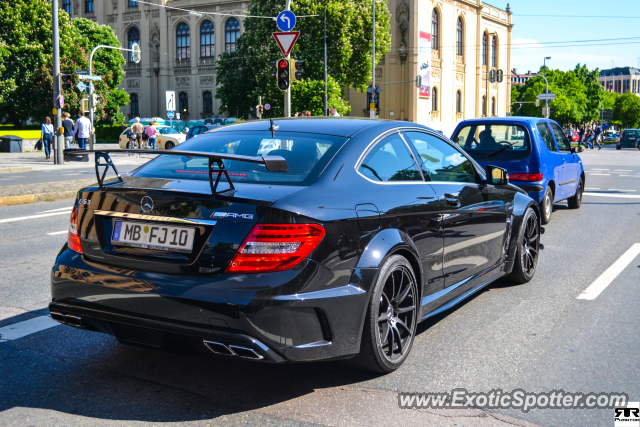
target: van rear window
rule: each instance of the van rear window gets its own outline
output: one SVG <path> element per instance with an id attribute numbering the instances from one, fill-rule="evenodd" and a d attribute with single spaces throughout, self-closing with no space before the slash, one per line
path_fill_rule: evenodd
<path id="1" fill-rule="evenodd" d="M 456 143 L 477 161 L 498 161 L 521 160 L 527 158 L 531 151 L 531 145 L 529 139 L 528 133 L 523 126 L 507 124 L 473 124 L 462 128 L 453 139 Z M 507 147 L 502 151 L 489 157 L 486 156 L 504 147 Z"/>
<path id="2" fill-rule="evenodd" d="M 224 164 L 230 175 L 233 182 L 284 185 L 309 185 L 315 181 L 336 153 L 348 139 L 340 137 L 305 133 L 276 132 L 275 137 L 269 132 L 251 131 L 238 131 L 234 132 L 215 132 L 204 134 L 179 145 L 179 151 L 195 151 L 232 154 L 260 157 L 264 155 L 282 156 L 287 162 L 289 169 L 288 173 L 269 172 L 263 165 L 239 161 L 225 160 Z M 208 180 L 208 159 L 198 157 L 162 155 L 141 167 L 133 176 L 171 179 Z"/>

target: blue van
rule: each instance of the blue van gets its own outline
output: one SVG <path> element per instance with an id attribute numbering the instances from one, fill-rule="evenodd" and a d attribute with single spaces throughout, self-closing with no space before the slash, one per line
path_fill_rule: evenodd
<path id="1" fill-rule="evenodd" d="M 459 123 L 452 135 L 452 139 L 482 166 L 493 165 L 506 169 L 509 174 L 509 181 L 527 192 L 530 197 L 537 201 L 541 209 L 543 225 L 550 221 L 554 202 L 567 199 L 569 207 L 575 209 L 580 207 L 585 183 L 585 174 L 581 159 L 577 153 L 582 152 L 583 148 L 572 147 L 561 128 L 555 121 L 536 117 L 507 117 L 503 118 L 486 118 L 466 120 Z"/>

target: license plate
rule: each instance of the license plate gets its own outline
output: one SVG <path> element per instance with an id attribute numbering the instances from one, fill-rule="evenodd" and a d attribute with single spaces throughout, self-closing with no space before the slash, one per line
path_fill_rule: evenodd
<path id="1" fill-rule="evenodd" d="M 195 228 L 181 227 L 151 223 L 124 221 L 115 221 L 111 242 L 115 244 L 119 244 L 137 247 L 170 251 L 185 251 L 189 252 L 192 250 L 195 233 Z"/>

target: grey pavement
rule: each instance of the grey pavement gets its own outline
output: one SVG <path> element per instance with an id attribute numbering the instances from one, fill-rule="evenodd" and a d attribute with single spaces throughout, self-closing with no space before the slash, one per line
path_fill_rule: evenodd
<path id="1" fill-rule="evenodd" d="M 535 279 L 519 287 L 502 280 L 458 307 L 422 323 L 407 362 L 398 371 L 385 376 L 350 370 L 335 362 L 296 364 L 275 366 L 218 358 L 207 354 L 171 353 L 121 345 L 112 337 L 59 325 L 0 345 L 0 425 L 106 425 L 127 426 L 150 425 L 289 425 L 368 426 L 375 425 L 482 426 L 486 425 L 613 426 L 613 410 L 534 410 L 526 414 L 515 410 L 398 410 L 396 392 L 438 392 L 461 387 L 473 391 L 522 388 L 528 391 L 627 392 L 633 401 L 640 400 L 640 376 L 637 366 L 640 343 L 635 337 L 640 326 L 639 305 L 640 258 L 636 258 L 594 301 L 579 300 L 575 298 L 635 243 L 640 243 L 640 151 L 607 149 L 583 152 L 587 189 L 581 209 L 569 210 L 565 202 L 557 204 L 542 241 L 544 245 Z M 47 235 L 67 229 L 68 215 L 65 209 L 61 214 L 22 221 L 0 222 L 0 327 L 42 315 L 50 298 L 49 275 L 54 258 L 66 240 L 66 234 Z M 0 207 L 0 221 L 70 207 L 67 201 Z"/>

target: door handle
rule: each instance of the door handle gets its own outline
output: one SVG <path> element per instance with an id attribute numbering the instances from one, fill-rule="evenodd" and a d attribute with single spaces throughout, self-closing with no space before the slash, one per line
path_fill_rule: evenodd
<path id="1" fill-rule="evenodd" d="M 454 196 L 450 194 L 445 193 L 444 196 L 445 200 L 449 206 L 459 207 L 461 204 L 459 199 Z"/>

